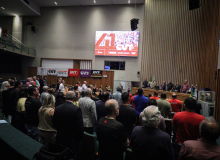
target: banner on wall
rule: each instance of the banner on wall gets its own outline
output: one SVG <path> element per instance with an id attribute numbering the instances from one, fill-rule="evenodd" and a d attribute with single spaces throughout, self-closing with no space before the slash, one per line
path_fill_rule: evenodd
<path id="1" fill-rule="evenodd" d="M 100 70 L 92 70 L 91 75 L 91 77 L 96 78 L 101 78 L 102 76 L 102 71 Z"/>
<path id="2" fill-rule="evenodd" d="M 51 68 L 47 70 L 48 75 L 56 76 L 57 74 L 57 68 Z"/>
<path id="3" fill-rule="evenodd" d="M 58 72 L 57 76 L 60 77 L 68 77 L 68 69 L 66 68 L 58 68 L 58 71 L 57 74 Z"/>
<path id="4" fill-rule="evenodd" d="M 69 69 L 68 74 L 70 77 L 79 77 L 79 74 L 80 70 L 78 69 Z"/>
<path id="5" fill-rule="evenodd" d="M 39 67 L 38 67 L 37 71 L 37 75 L 46 76 L 47 74 L 47 68 Z"/>
<path id="6" fill-rule="evenodd" d="M 80 73 L 80 77 L 89 78 L 90 78 L 91 74 L 91 70 L 82 70 L 81 68 Z"/>

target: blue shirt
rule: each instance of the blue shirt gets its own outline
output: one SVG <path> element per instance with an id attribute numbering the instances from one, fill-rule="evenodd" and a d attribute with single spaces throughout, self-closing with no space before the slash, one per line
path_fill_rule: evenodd
<path id="1" fill-rule="evenodd" d="M 139 96 L 141 95 L 139 95 L 133 98 L 135 99 L 133 101 L 135 105 L 135 108 L 136 114 L 140 115 L 140 114 L 147 106 L 148 102 L 148 98 L 143 95 Z"/>

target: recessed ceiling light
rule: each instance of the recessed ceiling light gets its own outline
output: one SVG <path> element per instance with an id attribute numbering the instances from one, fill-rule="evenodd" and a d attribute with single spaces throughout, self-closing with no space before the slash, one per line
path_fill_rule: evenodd
<path id="1" fill-rule="evenodd" d="M 128 0 L 128 3 L 130 3 L 130 0 Z"/>
<path id="2" fill-rule="evenodd" d="M 96 0 L 94 0 L 94 3 L 96 3 Z"/>
<path id="3" fill-rule="evenodd" d="M 0 7 L 4 10 L 6 8 L 2 7 Z"/>
<path id="4" fill-rule="evenodd" d="M 57 4 L 57 2 L 53 2 L 55 3 L 56 6 Z"/>

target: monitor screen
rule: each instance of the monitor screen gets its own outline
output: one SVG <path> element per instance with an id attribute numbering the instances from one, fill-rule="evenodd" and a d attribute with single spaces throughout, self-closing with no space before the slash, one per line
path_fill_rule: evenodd
<path id="1" fill-rule="evenodd" d="M 95 44 L 95 55 L 98 56 L 122 56 L 137 57 L 138 55 L 138 49 L 139 35 L 139 31 L 96 31 Z"/>

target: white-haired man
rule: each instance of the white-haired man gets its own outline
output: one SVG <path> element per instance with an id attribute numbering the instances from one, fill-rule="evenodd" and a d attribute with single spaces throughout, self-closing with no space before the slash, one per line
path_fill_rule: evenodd
<path id="1" fill-rule="evenodd" d="M 87 88 L 87 82 L 85 80 L 84 83 L 82 86 L 82 97 L 86 96 L 85 95 L 85 93 L 84 93 Z"/>
<path id="2" fill-rule="evenodd" d="M 84 90 L 85 97 L 79 99 L 79 107 L 81 108 L 82 112 L 84 127 L 84 131 L 88 133 L 93 134 L 94 127 L 97 119 L 96 108 L 95 100 L 94 102 L 91 98 L 92 94 L 92 90 L 89 88 L 88 88 Z"/>
<path id="3" fill-rule="evenodd" d="M 49 94 L 48 91 L 49 87 L 47 86 L 43 86 L 43 91 L 40 97 L 40 100 L 43 105 L 44 98 Z"/>
<path id="4" fill-rule="evenodd" d="M 159 125 L 161 115 L 160 112 L 156 106 L 148 106 L 148 107 L 144 109 L 143 114 L 142 121 L 144 125 L 135 127 L 132 133 L 131 138 L 130 144 L 133 152 L 136 159 L 141 160 L 146 160 L 144 159 L 151 160 L 162 160 L 160 159 L 167 160 L 172 160 L 173 158 L 172 148 L 171 143 L 170 136 L 166 133 L 158 129 L 158 123 Z"/>
<path id="5" fill-rule="evenodd" d="M 26 85 L 29 86 L 30 84 L 31 78 L 29 76 L 27 79 Z"/>

